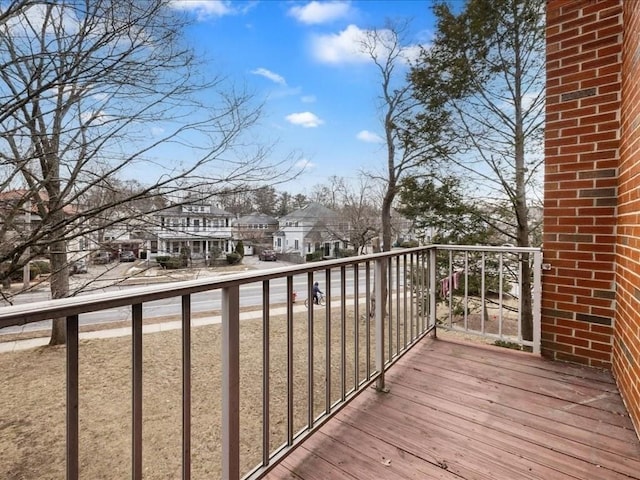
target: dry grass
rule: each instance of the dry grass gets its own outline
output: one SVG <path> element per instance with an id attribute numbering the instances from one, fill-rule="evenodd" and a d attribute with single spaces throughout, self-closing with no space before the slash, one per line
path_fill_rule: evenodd
<path id="1" fill-rule="evenodd" d="M 0 457 L 0 478 L 25 479 L 64 479 L 65 465 L 65 347 L 44 347 L 27 351 L 0 354 L 0 366 L 4 373 L 0 399 L 0 443 L 3 453 Z M 82 478 L 120 479 L 130 476 L 131 448 L 131 338 L 82 341 L 80 347 L 80 469 Z M 143 399 L 143 462 L 145 479 L 179 478 L 181 466 L 181 331 L 144 335 Z M 219 324 L 195 328 L 192 333 L 192 478 L 220 478 L 220 455 L 221 366 L 220 350 L 221 334 Z M 262 321 L 246 321 L 241 323 L 241 429 L 242 468 L 246 471 L 261 460 L 262 416 Z M 286 366 L 287 358 L 285 317 L 273 317 L 270 324 L 270 428 L 272 449 L 280 445 L 286 440 Z M 308 415 L 307 353 L 309 346 L 307 316 L 305 311 L 294 314 L 294 432 L 304 428 Z M 325 334 L 325 308 L 317 308 L 313 324 L 314 374 L 313 415 L 318 415 L 324 410 L 326 377 Z M 331 313 L 331 401 L 341 397 L 341 311 L 335 308 Z M 353 387 L 355 376 L 354 317 L 352 311 L 344 311 L 346 364 L 344 379 L 347 391 Z M 359 378 L 363 379 L 366 369 L 364 325 L 360 319 L 359 366 Z"/>
<path id="2" fill-rule="evenodd" d="M 23 479 L 57 479 L 65 477 L 65 347 L 43 347 L 32 350 L 0 354 L 0 366 L 4 373 L 0 397 L 0 448 L 0 478 Z M 131 338 L 126 337 L 82 341 L 80 347 L 80 478 L 119 479 L 131 476 Z M 352 390 L 357 379 L 364 380 L 368 367 L 374 371 L 374 328 L 371 324 L 369 341 L 371 348 L 367 357 L 364 317 L 355 322 L 353 308 L 334 308 L 330 313 L 330 330 L 327 336 L 325 308 L 316 307 L 311 338 L 306 310 L 296 312 L 293 319 L 294 409 L 294 433 L 304 428 L 309 415 L 308 348 L 313 347 L 313 417 L 320 415 L 325 410 L 326 386 L 330 384 L 330 401 L 335 403 L 342 395 L 343 382 L 346 391 Z M 143 454 L 144 476 L 148 479 L 181 478 L 182 375 L 180 330 L 144 335 L 143 372 Z M 221 466 L 221 335 L 220 324 L 192 329 L 192 479 L 220 478 Z M 261 320 L 241 322 L 241 463 L 244 472 L 260 462 L 262 450 L 262 405 L 263 325 Z M 274 449 L 286 442 L 287 382 L 287 325 L 284 316 L 272 316 L 269 329 L 270 381 L 270 449 Z M 404 336 L 404 324 L 396 324 L 397 312 L 392 310 L 392 335 Z M 326 343 L 330 345 L 330 370 L 326 369 Z M 341 361 L 344 324 L 344 373 Z M 354 341 L 356 324 L 359 332 L 359 344 Z"/>

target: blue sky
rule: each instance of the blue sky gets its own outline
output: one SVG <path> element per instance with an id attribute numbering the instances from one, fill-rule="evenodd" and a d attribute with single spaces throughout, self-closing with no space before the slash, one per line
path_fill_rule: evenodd
<path id="1" fill-rule="evenodd" d="M 386 19 L 411 19 L 407 46 L 428 43 L 433 27 L 430 1 L 409 0 L 383 1 L 245 1 L 175 0 L 174 6 L 195 16 L 197 22 L 187 33 L 187 39 L 210 60 L 212 72 L 221 73 L 255 93 L 257 99 L 264 102 L 264 115 L 255 133 L 261 139 L 278 142 L 274 155 L 275 159 L 295 151 L 306 165 L 305 173 L 293 183 L 277 188 L 295 193 L 302 193 L 333 175 L 354 178 L 360 168 L 372 169 L 383 165 L 385 153 L 379 138 L 383 134 L 378 113 L 379 78 L 372 64 L 357 51 L 356 43 L 363 30 L 382 27 Z"/>

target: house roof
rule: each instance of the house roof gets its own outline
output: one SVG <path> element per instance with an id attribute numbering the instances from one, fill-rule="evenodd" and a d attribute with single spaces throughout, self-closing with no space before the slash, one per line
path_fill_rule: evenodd
<path id="1" fill-rule="evenodd" d="M 15 205 L 17 202 L 26 200 L 29 197 L 39 196 L 42 202 L 47 202 L 49 198 L 47 193 L 44 191 L 39 191 L 37 194 L 30 190 L 24 189 L 17 189 L 3 192 L 0 192 L 0 205 L 9 207 L 9 203 Z M 68 215 L 72 215 L 78 213 L 79 210 L 77 205 L 69 204 L 65 204 L 62 208 L 63 212 Z M 37 215 L 38 215 L 37 205 L 32 202 L 31 205 L 31 213 Z"/>
<path id="2" fill-rule="evenodd" d="M 192 203 L 182 203 L 173 205 L 155 213 L 158 216 L 167 216 L 178 215 L 182 216 L 186 214 L 197 216 L 213 215 L 218 216 L 233 217 L 233 214 L 222 209 L 212 204 L 197 202 Z M 207 206 L 210 208 L 210 212 L 183 212 L 182 207 L 186 205 L 189 206 Z"/>
<path id="3" fill-rule="evenodd" d="M 240 217 L 233 223 L 236 225 L 261 224 L 266 224 L 277 225 L 279 220 L 271 216 L 264 214 L 253 212 L 253 213 Z"/>
<path id="4" fill-rule="evenodd" d="M 336 212 L 319 203 L 312 202 L 302 208 L 294 211 L 280 219 L 280 221 L 298 221 L 302 220 L 311 221 L 319 221 L 331 218 L 335 218 L 339 216 Z"/>

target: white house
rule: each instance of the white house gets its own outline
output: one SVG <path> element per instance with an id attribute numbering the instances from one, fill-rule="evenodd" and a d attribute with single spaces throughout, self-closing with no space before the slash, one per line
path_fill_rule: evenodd
<path id="1" fill-rule="evenodd" d="M 232 222 L 234 218 L 233 214 L 225 211 L 210 203 L 202 202 L 191 202 L 193 203 L 175 205 L 155 214 L 157 225 L 158 251 L 156 255 L 178 255 L 183 249 L 188 248 L 192 258 L 209 258 L 212 253 L 229 253 L 233 250 L 232 239 Z"/>
<path id="2" fill-rule="evenodd" d="M 345 249 L 348 229 L 348 223 L 332 210 L 318 203 L 312 203 L 279 219 L 279 229 L 274 233 L 273 248 L 280 253 L 289 253 L 303 256 L 319 251 L 323 257 L 335 257 L 339 256 L 340 251 Z"/>

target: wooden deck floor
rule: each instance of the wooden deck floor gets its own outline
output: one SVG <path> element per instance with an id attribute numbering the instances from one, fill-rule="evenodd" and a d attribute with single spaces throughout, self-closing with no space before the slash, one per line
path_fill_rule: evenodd
<path id="1" fill-rule="evenodd" d="M 583 480 L 640 479 L 640 445 L 611 376 L 606 372 L 546 360 L 520 352 L 441 340 L 425 339 L 391 368 L 386 377 L 391 392 L 383 395 L 369 388 L 301 445 L 266 477 L 270 479 L 480 479 L 503 480 L 539 479 L 544 480 L 578 479 Z"/>

